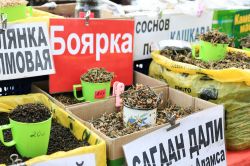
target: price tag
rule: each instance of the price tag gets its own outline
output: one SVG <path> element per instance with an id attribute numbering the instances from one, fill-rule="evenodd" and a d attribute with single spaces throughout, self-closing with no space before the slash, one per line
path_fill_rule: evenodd
<path id="1" fill-rule="evenodd" d="M 45 161 L 40 163 L 33 164 L 32 166 L 50 166 L 54 165 L 63 166 L 94 166 L 96 165 L 95 158 L 95 154 L 83 154 L 81 155 L 75 156 L 63 158 L 52 160 Z"/>
<path id="2" fill-rule="evenodd" d="M 106 94 L 106 89 L 101 90 L 95 91 L 95 99 L 100 99 L 105 98 Z"/>
<path id="3" fill-rule="evenodd" d="M 223 106 L 217 106 L 212 108 L 193 114 L 179 121 L 180 125 L 173 129 L 169 130 L 169 126 L 160 129 L 144 136 L 130 143 L 123 146 L 124 151 L 128 166 L 151 165 L 167 165 L 172 166 L 187 165 L 192 166 L 215 165 L 226 166 L 226 153 L 225 146 L 224 123 L 224 110 Z"/>

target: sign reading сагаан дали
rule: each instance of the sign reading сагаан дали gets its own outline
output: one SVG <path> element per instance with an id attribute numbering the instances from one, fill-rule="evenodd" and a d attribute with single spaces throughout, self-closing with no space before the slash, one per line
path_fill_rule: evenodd
<path id="1" fill-rule="evenodd" d="M 223 106 L 217 106 L 196 113 L 186 117 L 180 120 L 180 126 L 177 127 L 171 130 L 167 130 L 169 126 L 159 129 L 125 145 L 123 147 L 127 162 L 128 166 L 139 166 L 143 165 L 160 166 L 215 166 L 226 166 L 226 153 L 225 146 L 224 123 L 224 110 Z"/>
<path id="2" fill-rule="evenodd" d="M 0 31 L 0 80 L 5 80 L 36 76 L 52 74 L 54 73 L 54 65 L 52 57 L 50 53 L 50 47 L 48 35 L 48 28 L 46 23 L 42 23 L 37 23 L 13 24 L 9 24 L 7 29 L 3 31 Z"/>

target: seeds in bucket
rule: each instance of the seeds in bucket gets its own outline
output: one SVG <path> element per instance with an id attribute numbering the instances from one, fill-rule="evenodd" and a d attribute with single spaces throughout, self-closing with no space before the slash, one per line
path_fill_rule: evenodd
<path id="1" fill-rule="evenodd" d="M 123 101 L 124 105 L 134 109 L 141 109 L 148 110 L 152 109 L 157 108 L 157 100 L 158 98 L 155 92 L 148 86 L 147 86 L 140 84 L 135 85 L 137 86 L 133 86 L 129 89 L 120 95 Z"/>
<path id="2" fill-rule="evenodd" d="M 29 104 L 19 105 L 14 109 L 12 110 L 10 114 L 10 118 L 14 120 L 19 122 L 30 123 L 35 123 L 44 121 L 50 118 L 51 117 L 51 113 L 49 109 L 44 105 L 40 103 L 34 103 L 36 104 L 31 103 L 27 103 Z"/>
<path id="3" fill-rule="evenodd" d="M 232 43 L 233 39 L 229 38 L 227 34 L 220 32 L 216 30 L 212 31 L 210 31 L 204 34 L 201 34 L 199 37 L 199 39 L 205 41 L 215 44 L 228 44 Z"/>
<path id="4" fill-rule="evenodd" d="M 113 72 L 109 72 L 104 69 L 105 68 L 93 68 L 89 70 L 85 74 L 81 76 L 81 80 L 86 81 L 84 82 L 98 83 L 102 83 L 111 81 L 114 77 L 114 73 Z"/>
<path id="5" fill-rule="evenodd" d="M 115 112 L 108 114 L 109 113 L 104 113 L 100 118 L 93 120 L 88 121 L 92 123 L 95 128 L 106 135 L 107 136 L 111 138 L 116 138 L 133 133 L 150 127 L 149 125 L 142 126 L 135 124 L 125 127 L 123 124 L 123 117 L 122 112 Z M 182 108 L 170 102 L 169 101 L 166 105 L 165 109 L 157 110 L 157 114 L 156 125 L 160 125 L 168 123 L 167 116 L 167 115 L 171 113 L 171 114 L 176 115 L 177 119 L 181 118 L 195 112 L 195 111 L 190 108 Z"/>

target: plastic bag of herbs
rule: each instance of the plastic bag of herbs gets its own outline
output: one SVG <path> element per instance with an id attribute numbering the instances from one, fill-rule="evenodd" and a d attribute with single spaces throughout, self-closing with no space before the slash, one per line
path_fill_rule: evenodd
<path id="1" fill-rule="evenodd" d="M 198 59 L 193 58 L 190 49 L 186 48 L 179 49 L 172 47 L 167 47 L 162 50 L 152 52 L 152 56 L 153 60 L 148 71 L 150 76 L 168 83 L 170 87 L 180 90 L 195 97 L 197 97 L 218 104 L 224 104 L 226 109 L 226 124 L 225 129 L 227 149 L 236 150 L 240 150 L 250 148 L 250 59 L 249 52 L 244 53 L 230 50 L 230 52 L 228 51 L 225 59 L 218 62 L 212 62 L 206 63 Z"/>

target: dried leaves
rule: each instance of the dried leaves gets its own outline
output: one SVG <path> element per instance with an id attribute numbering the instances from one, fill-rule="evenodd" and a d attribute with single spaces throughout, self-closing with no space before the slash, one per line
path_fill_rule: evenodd
<path id="1" fill-rule="evenodd" d="M 199 36 L 200 40 L 201 40 L 213 43 L 214 44 L 230 44 L 232 42 L 232 38 L 231 40 L 227 35 L 227 34 L 219 32 L 220 31 L 215 30 L 214 31 L 210 31 L 204 34 L 202 34 Z"/>
<path id="2" fill-rule="evenodd" d="M 96 129 L 97 129 L 109 137 L 113 138 L 117 138 L 126 135 L 145 129 L 151 127 L 147 125 L 142 127 L 141 127 L 135 123 L 133 125 L 126 127 L 123 124 L 123 119 L 122 112 L 114 112 L 109 114 L 105 113 L 99 118 L 95 120 L 91 120 L 90 123 L 92 123 Z M 172 114 L 176 115 L 177 119 L 185 116 L 190 114 L 194 112 L 192 109 L 188 108 L 182 108 L 168 102 L 165 109 L 163 110 L 158 110 L 157 113 L 157 125 L 161 125 L 167 123 L 168 123 L 168 121 L 166 117 L 168 114 Z"/>
<path id="3" fill-rule="evenodd" d="M 226 58 L 220 61 L 216 62 L 204 62 L 198 59 L 194 59 L 192 56 L 191 52 L 186 51 L 184 54 L 179 53 L 175 53 L 177 52 L 172 50 L 174 50 L 174 48 L 167 47 L 167 48 L 161 51 L 160 54 L 175 61 L 191 64 L 202 68 L 209 69 L 222 69 L 229 68 L 233 67 L 243 69 L 250 69 L 250 57 L 248 57 L 245 53 L 239 52 L 228 52 Z"/>
<path id="4" fill-rule="evenodd" d="M 0 0 L 0 8 L 5 7 L 11 7 L 21 5 L 26 5 L 28 2 L 25 0 Z"/>
<path id="5" fill-rule="evenodd" d="M 138 109 L 150 110 L 151 109 L 157 108 L 157 100 L 158 98 L 155 92 L 148 86 L 147 86 L 140 84 L 135 85 L 137 86 L 133 86 L 122 94 L 121 93 L 121 97 L 123 100 L 124 105 L 125 105 L 131 108 Z"/>
<path id="6" fill-rule="evenodd" d="M 108 72 L 103 68 L 93 68 L 89 70 L 88 71 L 88 72 L 81 76 L 81 79 L 86 82 L 97 83 L 102 83 L 111 81 L 114 77 L 114 73 Z"/>
<path id="7" fill-rule="evenodd" d="M 246 48 L 250 48 L 250 35 L 249 35 L 245 37 L 240 39 L 240 44 L 241 46 Z"/>
<path id="8" fill-rule="evenodd" d="M 109 137 L 114 138 L 115 138 L 135 132 L 143 129 L 148 127 L 150 126 L 146 126 L 140 127 L 135 123 L 134 122 L 133 126 L 125 127 L 123 124 L 123 119 L 122 112 L 117 112 L 119 113 L 114 112 L 109 114 L 105 113 L 98 119 L 90 121 L 94 126 L 95 128 L 99 130 L 103 133 Z"/>
<path id="9" fill-rule="evenodd" d="M 193 109 L 189 108 L 183 108 L 176 105 L 174 105 L 169 102 L 168 101 L 166 108 L 161 110 L 158 110 L 157 113 L 157 125 L 161 125 L 167 123 L 168 123 L 168 121 L 166 117 L 169 116 L 175 115 L 177 119 L 184 117 L 195 112 Z"/>

